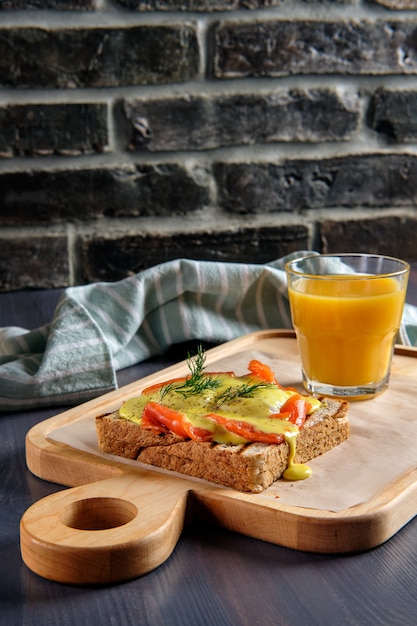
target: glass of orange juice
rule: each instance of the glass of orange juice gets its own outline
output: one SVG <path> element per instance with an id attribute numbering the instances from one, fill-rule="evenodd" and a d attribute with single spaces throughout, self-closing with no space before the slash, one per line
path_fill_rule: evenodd
<path id="1" fill-rule="evenodd" d="M 286 270 L 292 319 L 300 352 L 304 386 L 311 393 L 355 400 L 370 398 L 384 391 L 388 385 L 393 351 L 402 316 L 410 267 L 405 261 L 389 257 L 369 254 L 324 254 L 301 257 L 286 264 Z"/>

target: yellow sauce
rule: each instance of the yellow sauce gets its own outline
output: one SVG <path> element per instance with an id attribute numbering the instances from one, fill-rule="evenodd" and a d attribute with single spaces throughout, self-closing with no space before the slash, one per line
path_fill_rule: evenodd
<path id="1" fill-rule="evenodd" d="M 298 480 L 302 480 L 309 477 L 312 473 L 312 471 L 310 467 L 304 464 L 294 463 L 294 460 L 296 448 L 296 433 L 292 432 L 287 432 L 285 435 L 285 439 L 289 445 L 289 452 L 288 465 L 286 469 L 283 474 L 283 479 L 291 481 Z"/>
<path id="2" fill-rule="evenodd" d="M 221 425 L 206 418 L 207 413 L 214 413 L 228 419 L 241 421 L 264 433 L 282 435 L 288 443 L 290 451 L 288 467 L 284 475 L 287 480 L 298 480 L 306 478 L 312 473 L 309 467 L 293 463 L 296 444 L 296 437 L 300 429 L 286 418 L 282 419 L 271 416 L 278 413 L 283 405 L 294 392 L 256 379 L 252 376 L 235 377 L 227 374 L 205 374 L 215 381 L 214 389 L 206 389 L 201 393 L 185 395 L 180 388 L 183 383 L 178 382 L 163 386 L 152 393 L 148 393 L 127 400 L 120 409 L 120 416 L 140 425 L 143 411 L 148 402 L 160 403 L 175 411 L 185 414 L 193 426 L 210 431 L 213 441 L 218 443 L 235 444 L 249 443 L 247 439 L 232 433 Z M 261 382 L 261 386 L 247 397 L 238 395 L 244 385 L 252 384 Z M 312 397 L 306 397 L 312 408 L 311 412 L 320 406 L 320 401 Z"/>

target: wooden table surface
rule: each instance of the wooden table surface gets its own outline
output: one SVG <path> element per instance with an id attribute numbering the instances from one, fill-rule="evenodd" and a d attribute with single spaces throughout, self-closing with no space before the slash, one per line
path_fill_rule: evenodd
<path id="1" fill-rule="evenodd" d="M 19 522 L 23 513 L 32 503 L 63 488 L 34 477 L 26 468 L 24 446 L 25 434 L 34 425 L 58 413 L 56 408 L 0 414 L 1 431 L 0 452 L 0 547 L 0 626 L 93 626 L 98 623 L 102 626 L 238 626 L 242 625 L 335 626 L 415 626 L 417 622 L 417 517 L 410 522 L 386 543 L 368 552 L 348 555 L 320 555 L 298 552 L 235 534 L 222 529 L 203 525 L 186 527 L 171 557 L 157 569 L 143 577 L 120 585 L 88 588 L 58 584 L 42 579 L 26 568 L 21 559 L 19 548 Z M 50 320 L 60 294 L 59 290 L 0 294 L 0 326 L 16 325 L 34 329 Z M 162 357 L 156 358 L 119 373 L 119 384 L 125 384 L 184 358 L 190 345 L 177 347 Z M 407 300 L 417 306 L 417 264 L 414 264 Z"/>

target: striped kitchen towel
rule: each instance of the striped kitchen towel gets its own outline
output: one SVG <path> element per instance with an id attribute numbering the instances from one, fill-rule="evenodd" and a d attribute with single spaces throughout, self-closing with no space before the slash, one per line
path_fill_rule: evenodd
<path id="1" fill-rule="evenodd" d="M 291 328 L 291 323 L 284 266 L 288 260 L 307 253 L 301 251 L 265 265 L 209 262 L 180 259 L 164 263 L 115 283 L 99 283 L 66 289 L 58 304 L 51 323 L 32 331 L 12 327 L 0 329 L 0 409 L 4 411 L 45 406 L 76 404 L 116 388 L 116 371 L 165 352 L 171 345 L 192 339 L 220 343 L 256 330 L 271 328 Z M 417 313 L 415 307 L 406 307 L 400 340 L 405 344 L 417 345 Z"/>

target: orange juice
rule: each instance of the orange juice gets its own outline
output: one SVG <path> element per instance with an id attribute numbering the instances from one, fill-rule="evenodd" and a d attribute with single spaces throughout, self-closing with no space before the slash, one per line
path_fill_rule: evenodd
<path id="1" fill-rule="evenodd" d="M 300 276 L 293 279 L 289 285 L 289 294 L 293 324 L 296 331 L 304 373 L 309 380 L 339 387 L 357 387 L 376 383 L 383 380 L 389 373 L 393 348 L 401 320 L 406 288 L 406 281 L 391 277 L 341 275 L 311 276 Z"/>

